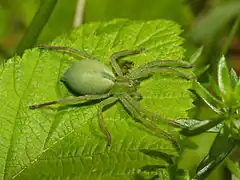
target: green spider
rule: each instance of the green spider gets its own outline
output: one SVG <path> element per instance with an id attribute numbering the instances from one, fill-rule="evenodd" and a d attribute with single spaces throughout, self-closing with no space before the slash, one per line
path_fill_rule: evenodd
<path id="1" fill-rule="evenodd" d="M 110 63 L 112 67 L 113 71 L 111 69 L 96 58 L 91 56 L 85 52 L 70 47 L 58 46 L 41 46 L 42 49 L 59 50 L 87 58 L 74 63 L 64 74 L 62 78 L 63 82 L 74 91 L 81 95 L 81 96 L 66 98 L 39 104 L 31 105 L 30 108 L 34 109 L 55 104 L 62 104 L 79 103 L 82 101 L 86 101 L 99 100 L 100 102 L 98 106 L 97 115 L 99 120 L 100 126 L 107 138 L 107 143 L 110 147 L 112 139 L 110 134 L 104 122 L 104 119 L 102 113 L 104 107 L 109 107 L 118 101 L 127 109 L 131 116 L 140 122 L 146 127 L 156 133 L 163 135 L 173 143 L 177 148 L 178 146 L 177 141 L 167 132 L 157 127 L 153 122 L 153 118 L 158 118 L 161 120 L 165 120 L 158 115 L 140 107 L 138 101 L 142 98 L 141 94 L 137 92 L 137 88 L 139 87 L 141 80 L 148 78 L 154 73 L 162 71 L 167 71 L 172 72 L 183 78 L 190 79 L 192 78 L 175 68 L 191 68 L 192 66 L 188 63 L 176 60 L 157 60 L 149 62 L 135 69 L 128 73 L 124 74 L 117 61 L 122 57 L 141 53 L 144 49 L 144 48 L 137 50 L 125 50 L 111 54 Z"/>

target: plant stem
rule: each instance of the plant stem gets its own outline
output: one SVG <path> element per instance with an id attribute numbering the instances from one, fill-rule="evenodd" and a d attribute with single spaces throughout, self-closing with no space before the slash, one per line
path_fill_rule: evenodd
<path id="1" fill-rule="evenodd" d="M 30 25 L 26 31 L 16 50 L 16 53 L 21 56 L 24 52 L 25 49 L 32 48 L 35 44 L 40 34 L 46 23 L 47 23 L 50 16 L 53 11 L 54 8 L 57 3 L 58 0 L 42 0 L 42 3 L 39 8 L 32 21 Z"/>
<path id="2" fill-rule="evenodd" d="M 226 54 L 231 43 L 238 29 L 238 28 L 240 21 L 240 14 L 235 21 L 235 22 L 230 32 L 230 34 L 225 45 L 222 50 L 222 54 L 225 55 L 226 55 Z"/>
<path id="3" fill-rule="evenodd" d="M 74 22 L 73 26 L 76 27 L 80 25 L 80 23 L 81 25 L 83 21 L 83 17 L 85 5 L 85 0 L 78 0 L 77 3 L 77 5 L 75 15 Z"/>

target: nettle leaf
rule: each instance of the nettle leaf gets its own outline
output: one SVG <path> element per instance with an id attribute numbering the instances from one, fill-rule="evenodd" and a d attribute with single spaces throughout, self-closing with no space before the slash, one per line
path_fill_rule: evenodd
<path id="1" fill-rule="evenodd" d="M 0 137 L 0 179 L 7 179 L 90 179 L 133 179 L 140 168 L 150 165 L 165 166 L 170 165 L 164 159 L 152 157 L 141 152 L 145 150 L 152 150 L 166 153 L 174 157 L 178 154 L 172 144 L 164 138 L 160 138 L 148 131 L 139 123 L 133 120 L 119 102 L 103 113 L 106 124 L 112 136 L 112 145 L 107 148 L 107 141 L 99 125 L 97 118 L 97 104 L 85 103 L 75 106 L 63 106 L 57 105 L 40 109 L 30 110 L 29 105 L 65 97 L 73 96 L 60 81 L 61 76 L 71 63 L 78 60 L 72 56 L 59 52 L 35 49 L 26 50 L 22 58 L 16 57 L 12 58 L 1 68 L 0 89 L 1 96 L 0 119 L 1 126 Z M 138 55 L 125 58 L 134 62 L 135 66 L 157 59 L 183 59 L 184 49 L 180 46 L 183 40 L 178 36 L 181 32 L 180 27 L 173 22 L 164 20 L 146 21 L 114 20 L 110 22 L 94 23 L 81 26 L 70 35 L 57 38 L 51 45 L 70 46 L 87 52 L 95 56 L 108 65 L 111 54 L 117 51 L 145 47 L 146 51 Z M 139 92 L 143 95 L 143 99 L 140 103 L 144 108 L 157 113 L 169 119 L 186 118 L 187 114 L 186 110 L 192 108 L 192 98 L 188 90 L 191 86 L 191 81 L 180 78 L 170 73 L 160 73 L 142 83 Z M 168 169 L 162 168 L 159 176 L 169 179 Z M 172 131 L 171 127 L 163 126 L 158 122 L 160 127 L 165 127 Z"/>

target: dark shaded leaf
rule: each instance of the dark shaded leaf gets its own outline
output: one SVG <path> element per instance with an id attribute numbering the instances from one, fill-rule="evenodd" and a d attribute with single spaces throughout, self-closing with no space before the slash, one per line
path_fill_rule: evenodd
<path id="1" fill-rule="evenodd" d="M 201 180 L 201 179 L 205 179 L 222 161 L 226 158 L 233 149 L 235 147 L 236 143 L 234 139 L 230 137 L 230 129 L 226 126 L 224 126 L 224 129 L 217 135 L 211 148 L 208 155 L 201 161 L 197 169 L 197 172 L 195 178 Z"/>
<path id="2" fill-rule="evenodd" d="M 225 119 L 224 117 L 220 117 L 220 118 L 213 120 L 208 120 L 200 121 L 199 123 L 192 126 L 186 128 L 181 131 L 181 135 L 182 134 L 186 136 L 193 136 L 203 133 L 219 124 L 220 123 Z"/>

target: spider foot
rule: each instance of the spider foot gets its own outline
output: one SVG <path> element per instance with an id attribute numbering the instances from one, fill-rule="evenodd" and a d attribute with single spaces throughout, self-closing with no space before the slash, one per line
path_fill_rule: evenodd
<path id="1" fill-rule="evenodd" d="M 137 50 L 136 51 L 137 54 L 141 53 L 141 52 L 146 50 L 146 48 L 142 48 L 144 47 L 140 48 L 141 49 Z"/>

